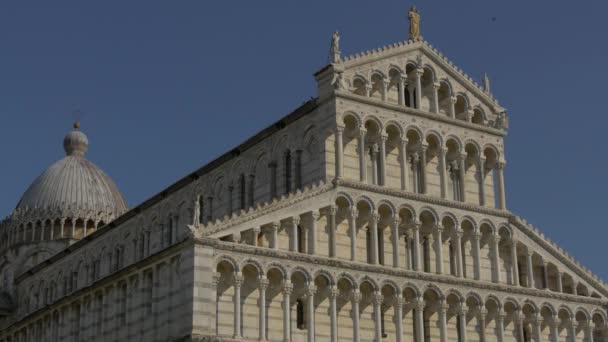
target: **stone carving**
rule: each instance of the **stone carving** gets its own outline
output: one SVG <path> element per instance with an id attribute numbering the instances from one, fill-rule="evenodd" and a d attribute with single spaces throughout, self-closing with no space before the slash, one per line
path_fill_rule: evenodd
<path id="1" fill-rule="evenodd" d="M 340 43 L 340 39 L 339 32 L 335 31 L 332 36 L 331 48 L 330 49 L 331 63 L 339 63 L 341 59 L 341 54 L 339 45 Z"/>
<path id="2" fill-rule="evenodd" d="M 489 78 L 487 73 L 484 73 L 483 80 L 483 89 L 485 93 L 489 94 L 491 93 L 490 82 Z"/>
<path id="3" fill-rule="evenodd" d="M 409 12 L 409 18 L 410 22 L 409 29 L 409 35 L 410 39 L 418 39 L 420 36 L 420 15 L 416 7 L 415 6 L 411 6 Z"/>

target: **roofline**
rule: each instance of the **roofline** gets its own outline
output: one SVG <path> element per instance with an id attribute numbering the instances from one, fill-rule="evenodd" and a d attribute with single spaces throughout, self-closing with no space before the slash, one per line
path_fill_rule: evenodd
<path id="1" fill-rule="evenodd" d="M 70 245 L 51 257 L 18 276 L 15 280 L 19 282 L 36 273 L 40 270 L 69 254 L 79 249 L 90 241 L 110 231 L 114 228 L 129 220 L 145 210 L 160 202 L 168 196 L 182 189 L 194 181 L 247 150 L 251 148 L 266 138 L 313 111 L 319 106 L 318 98 L 312 98 L 279 120 L 259 132 L 239 145 L 208 163 L 186 176 L 180 179 L 135 207 L 130 209 L 123 214 L 91 234 Z"/>

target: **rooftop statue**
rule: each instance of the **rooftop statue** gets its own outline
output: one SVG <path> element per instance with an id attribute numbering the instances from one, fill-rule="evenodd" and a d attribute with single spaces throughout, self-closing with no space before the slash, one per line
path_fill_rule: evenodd
<path id="1" fill-rule="evenodd" d="M 339 45 L 340 41 L 339 31 L 335 31 L 332 36 L 332 41 L 330 50 L 331 62 L 332 63 L 339 63 L 341 58 L 341 54 Z"/>
<path id="2" fill-rule="evenodd" d="M 410 39 L 418 39 L 420 36 L 420 15 L 416 7 L 415 6 L 411 6 L 409 12 L 409 21 L 410 19 L 409 33 Z"/>

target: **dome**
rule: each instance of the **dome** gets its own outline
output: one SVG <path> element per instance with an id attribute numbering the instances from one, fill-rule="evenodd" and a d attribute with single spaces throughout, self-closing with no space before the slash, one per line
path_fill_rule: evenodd
<path id="1" fill-rule="evenodd" d="M 75 124 L 74 129 L 66 134 L 63 143 L 66 156 L 52 165 L 39 176 L 30 186 L 22 197 L 17 206 L 16 211 L 40 210 L 70 212 L 77 217 L 83 216 L 76 212 L 89 212 L 97 215 L 101 213 L 115 218 L 127 210 L 127 204 L 117 187 L 110 177 L 94 164 L 84 158 L 86 152 L 88 148 L 88 139 L 84 133 L 80 131 L 79 124 Z"/>

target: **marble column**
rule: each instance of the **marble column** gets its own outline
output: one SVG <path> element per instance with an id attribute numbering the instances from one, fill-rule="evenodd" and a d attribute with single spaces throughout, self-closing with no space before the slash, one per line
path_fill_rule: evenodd
<path id="1" fill-rule="evenodd" d="M 393 249 L 392 253 L 393 257 L 393 267 L 395 268 L 399 268 L 400 266 L 399 249 L 399 237 L 400 239 L 399 231 L 399 227 L 401 223 L 400 219 L 396 215 L 393 219 L 392 224 L 392 239 Z"/>
<path id="2" fill-rule="evenodd" d="M 401 163 L 400 168 L 401 174 L 400 172 L 401 180 L 401 190 L 408 190 L 409 186 L 408 187 L 409 175 L 409 165 L 407 155 L 407 144 L 408 140 L 402 136 L 401 141 L 399 148 L 400 159 Z"/>
<path id="3" fill-rule="evenodd" d="M 405 88 L 407 84 L 407 77 L 401 76 L 399 80 L 398 87 L 399 105 L 404 106 L 405 106 Z"/>
<path id="4" fill-rule="evenodd" d="M 316 255 L 317 235 L 317 222 L 320 216 L 319 212 L 318 211 L 315 211 L 311 212 L 311 217 L 309 235 L 309 254 L 312 255 Z"/>
<path id="5" fill-rule="evenodd" d="M 404 342 L 403 329 L 403 311 L 404 301 L 403 297 L 399 294 L 398 294 L 395 299 L 395 305 L 394 309 L 396 320 L 396 342 Z"/>
<path id="6" fill-rule="evenodd" d="M 336 238 L 336 232 L 337 228 L 336 219 L 337 207 L 332 205 L 329 209 L 329 245 L 330 243 L 329 250 L 329 257 L 334 258 L 336 257 L 336 249 L 337 245 Z"/>
<path id="7" fill-rule="evenodd" d="M 443 274 L 443 242 L 442 233 L 444 229 L 442 225 L 437 225 L 435 230 L 436 234 L 435 240 L 436 246 L 436 273 L 439 274 Z"/>
<path id="8" fill-rule="evenodd" d="M 243 282 L 243 277 L 241 273 L 237 272 L 234 276 L 234 295 L 233 299 L 234 309 L 234 338 L 239 338 L 242 336 L 241 331 L 241 286 Z"/>
<path id="9" fill-rule="evenodd" d="M 416 109 L 421 109 L 422 88 L 421 83 L 421 78 L 424 72 L 423 68 L 419 68 L 415 70 L 416 93 Z"/>
<path id="10" fill-rule="evenodd" d="M 372 176 L 372 180 L 371 183 L 375 185 L 379 185 L 379 178 L 378 165 L 379 145 L 375 142 L 371 147 L 370 157 L 371 161 Z"/>
<path id="11" fill-rule="evenodd" d="M 291 342 L 291 309 L 290 296 L 293 290 L 293 287 L 291 283 L 286 281 L 285 285 L 283 289 L 283 342 Z"/>
<path id="12" fill-rule="evenodd" d="M 585 331 L 587 339 L 587 342 L 594 342 L 593 330 L 593 326 L 591 322 L 587 322 L 587 327 L 586 325 Z"/>
<path id="13" fill-rule="evenodd" d="M 427 181 L 426 168 L 427 158 L 426 153 L 427 155 L 428 146 L 426 145 L 422 145 L 420 157 L 421 168 L 420 166 L 421 173 L 422 185 L 421 193 L 426 194 L 427 192 Z"/>
<path id="14" fill-rule="evenodd" d="M 518 241 L 513 238 L 511 240 L 511 255 L 512 277 L 513 283 L 512 285 L 516 286 L 520 286 L 519 275 L 519 271 L 517 253 L 517 242 Z"/>
<path id="15" fill-rule="evenodd" d="M 258 247 L 262 247 L 260 246 L 259 246 L 258 237 L 261 232 L 261 227 L 255 227 L 252 229 L 253 235 L 253 246 Z"/>
<path id="16" fill-rule="evenodd" d="M 462 202 L 466 202 L 466 177 L 465 179 L 466 171 L 466 167 L 465 169 L 467 155 L 465 154 L 461 154 L 459 160 L 458 159 L 459 167 L 460 188 L 461 194 L 461 200 Z"/>
<path id="17" fill-rule="evenodd" d="M 415 305 L 414 312 L 415 310 L 416 328 L 416 341 L 421 342 L 419 341 L 424 341 L 424 310 L 425 304 L 423 299 L 422 298 L 418 298 Z M 465 342 L 467 341 L 462 341 Z"/>
<path id="18" fill-rule="evenodd" d="M 279 249 L 278 230 L 279 231 L 281 224 L 278 222 L 273 222 L 271 227 L 272 237 L 272 249 L 277 250 Z"/>
<path id="19" fill-rule="evenodd" d="M 361 294 L 358 290 L 354 290 L 352 294 L 352 309 L 353 331 L 353 342 L 360 342 L 360 318 L 359 305 L 361 298 Z"/>
<path id="20" fill-rule="evenodd" d="M 314 318 L 315 314 L 314 301 L 314 296 L 316 292 L 316 286 L 309 284 L 307 288 L 307 328 L 308 342 L 315 342 L 315 322 Z"/>
<path id="21" fill-rule="evenodd" d="M 456 258 L 457 274 L 458 277 L 463 278 L 464 276 L 463 268 L 462 251 L 462 242 L 463 232 L 459 229 L 454 235 L 455 242 L 454 240 Z"/>
<path id="22" fill-rule="evenodd" d="M 559 342 L 559 333 L 558 329 L 559 325 L 559 317 L 558 319 L 557 315 L 554 315 L 550 323 L 551 333 L 552 338 L 554 342 Z"/>
<path id="23" fill-rule="evenodd" d="M 557 274 L 557 292 L 562 293 L 563 293 L 563 272 L 558 271 Z"/>
<path id="24" fill-rule="evenodd" d="M 549 285 L 548 268 L 548 262 L 544 261 L 546 262 L 543 262 L 543 279 L 544 283 L 543 285 L 544 289 L 549 289 Z"/>
<path id="25" fill-rule="evenodd" d="M 502 311 L 497 314 L 495 318 L 496 328 L 497 338 L 497 342 L 505 342 L 504 333 L 504 321 L 505 315 Z"/>
<path id="26" fill-rule="evenodd" d="M 269 280 L 262 276 L 259 280 L 259 316 L 260 314 L 259 321 L 259 341 L 267 341 L 266 330 L 266 291 L 269 285 Z"/>
<path id="27" fill-rule="evenodd" d="M 439 100 L 438 91 L 440 87 L 440 83 L 439 82 L 435 82 L 433 85 L 433 111 L 434 113 L 438 113 L 440 112 L 439 107 Z"/>
<path id="28" fill-rule="evenodd" d="M 420 246 L 420 228 L 421 228 L 419 223 L 415 223 L 412 225 L 413 239 L 413 257 L 414 261 L 413 265 L 415 271 L 422 271 L 421 267 L 420 252 L 419 254 Z"/>
<path id="29" fill-rule="evenodd" d="M 479 311 L 478 317 L 478 321 L 480 338 L 480 342 L 485 342 L 486 340 L 485 328 L 486 322 L 487 312 L 484 308 Z"/>
<path id="30" fill-rule="evenodd" d="M 379 264 L 378 243 L 378 231 L 377 226 L 379 219 L 379 215 L 376 213 L 371 213 L 369 220 L 369 226 L 371 241 L 371 264 Z"/>
<path id="31" fill-rule="evenodd" d="M 496 167 L 497 167 L 497 180 L 498 202 L 498 209 L 505 210 L 506 210 L 506 201 L 504 183 L 504 177 L 503 172 L 505 164 L 501 162 L 499 162 Z"/>
<path id="32" fill-rule="evenodd" d="M 449 114 L 450 118 L 455 119 L 456 115 L 455 110 L 455 105 L 457 101 L 457 99 L 455 96 L 451 96 L 450 99 L 450 110 Z"/>
<path id="33" fill-rule="evenodd" d="M 459 320 L 461 325 L 459 330 L 460 332 L 460 341 L 463 342 L 467 342 L 467 318 L 468 308 L 467 308 L 465 303 L 461 303 L 460 306 L 458 314 Z"/>
<path id="34" fill-rule="evenodd" d="M 445 299 L 440 299 L 439 303 L 438 312 L 439 320 L 440 338 L 440 342 L 446 342 L 448 341 L 447 334 L 447 316 L 448 306 Z"/>
<path id="35" fill-rule="evenodd" d="M 367 181 L 367 169 L 366 154 L 366 150 L 365 145 L 366 147 L 365 139 L 366 131 L 362 126 L 359 130 L 359 156 L 360 178 L 360 182 L 366 183 Z"/>
<path id="36" fill-rule="evenodd" d="M 534 253 L 534 251 L 529 247 L 528 246 L 527 253 L 527 269 L 528 275 L 527 273 L 528 279 L 528 284 L 527 282 L 528 287 L 532 288 L 536 287 L 535 286 L 533 271 L 533 262 L 532 257 Z"/>
<path id="37" fill-rule="evenodd" d="M 524 318 L 522 313 L 521 315 L 521 310 L 518 310 L 515 314 L 514 320 L 517 322 L 518 331 L 519 337 L 519 341 L 524 341 Z"/>
<path id="38" fill-rule="evenodd" d="M 543 321 L 541 317 L 537 314 L 533 321 L 534 331 L 535 338 L 537 342 L 541 342 L 542 338 L 541 328 L 542 324 Z"/>
<path id="39" fill-rule="evenodd" d="M 335 153 L 336 167 L 336 178 L 343 178 L 343 160 L 344 156 L 343 145 L 343 138 L 344 126 L 336 126 L 335 135 L 336 149 Z"/>
<path id="40" fill-rule="evenodd" d="M 477 168 L 479 180 L 479 202 L 480 206 L 485 206 L 485 159 L 480 157 L 477 163 Z"/>
<path id="41" fill-rule="evenodd" d="M 447 198 L 448 193 L 447 184 L 448 186 L 448 181 L 446 159 L 446 151 L 443 147 L 438 150 L 439 169 L 440 175 L 441 197 L 445 199 Z"/>
<path id="42" fill-rule="evenodd" d="M 382 342 L 382 309 L 383 297 L 380 292 L 376 292 L 373 299 L 374 309 L 375 331 L 375 342 Z"/>
<path id="43" fill-rule="evenodd" d="M 379 170 L 380 168 L 379 180 L 378 184 L 384 186 L 386 185 L 386 144 L 388 137 L 387 135 L 383 134 L 382 133 L 380 138 L 379 155 Z"/>
<path id="44" fill-rule="evenodd" d="M 500 261 L 500 251 L 499 247 L 500 237 L 497 233 L 492 236 L 493 250 L 493 260 L 492 258 L 493 263 L 494 277 L 494 282 L 499 283 L 501 282 Z"/>
<path id="45" fill-rule="evenodd" d="M 480 280 L 481 274 L 481 269 L 480 265 L 481 263 L 480 246 L 480 242 L 481 234 L 478 232 L 474 232 L 473 237 L 472 235 L 473 249 L 475 261 L 474 263 L 475 271 L 475 280 Z"/>
<path id="46" fill-rule="evenodd" d="M 351 207 L 348 214 L 349 228 L 350 235 L 351 241 L 351 245 L 350 243 L 351 249 L 350 253 L 351 255 L 351 261 L 356 261 L 357 241 L 357 234 L 356 219 L 358 215 L 358 211 L 355 207 Z"/>
<path id="47" fill-rule="evenodd" d="M 300 217 L 298 216 L 293 216 L 292 219 L 290 246 L 290 251 L 293 252 L 298 252 L 299 239 L 298 232 L 298 226 L 300 223 Z"/>
<path id="48" fill-rule="evenodd" d="M 338 332 L 337 311 L 337 304 L 336 299 L 339 294 L 339 290 L 336 286 L 332 286 L 330 293 L 330 312 L 331 334 L 331 342 L 338 342 Z"/>
<path id="49" fill-rule="evenodd" d="M 388 90 L 389 82 L 387 79 L 383 79 L 382 82 L 382 100 L 385 101 L 387 100 L 387 96 Z"/>

